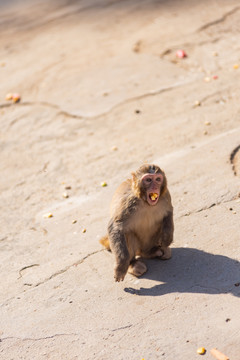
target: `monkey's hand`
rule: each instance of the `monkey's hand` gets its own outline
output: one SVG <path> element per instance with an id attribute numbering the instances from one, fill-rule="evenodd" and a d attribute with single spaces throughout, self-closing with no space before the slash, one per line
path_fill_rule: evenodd
<path id="1" fill-rule="evenodd" d="M 116 282 L 118 282 L 123 281 L 127 272 L 129 264 L 127 263 L 123 263 L 116 265 L 114 271 L 114 277 Z"/>

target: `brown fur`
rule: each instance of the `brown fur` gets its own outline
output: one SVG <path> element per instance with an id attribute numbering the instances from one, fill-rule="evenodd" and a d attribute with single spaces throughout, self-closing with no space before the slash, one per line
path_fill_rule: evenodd
<path id="1" fill-rule="evenodd" d="M 136 257 L 151 258 L 158 257 L 163 259 L 167 259 L 171 257 L 171 251 L 169 246 L 173 240 L 173 233 L 174 229 L 173 222 L 173 209 L 170 194 L 167 188 L 167 182 L 165 174 L 158 166 L 152 165 L 145 165 L 132 174 L 132 180 L 128 179 L 119 186 L 113 197 L 111 205 L 111 217 L 108 228 L 108 234 L 100 240 L 100 243 L 109 250 L 111 249 L 115 257 L 115 281 L 123 280 L 127 271 L 137 276 L 139 276 L 146 271 L 146 265 L 141 263 L 136 262 Z M 153 206 L 149 205 L 146 199 L 147 193 L 146 185 L 141 180 L 142 176 L 146 174 L 159 174 L 163 175 L 163 180 L 160 186 L 158 202 Z"/>

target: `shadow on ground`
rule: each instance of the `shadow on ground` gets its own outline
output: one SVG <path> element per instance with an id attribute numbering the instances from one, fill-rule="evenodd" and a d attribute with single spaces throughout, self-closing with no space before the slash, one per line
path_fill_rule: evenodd
<path id="1" fill-rule="evenodd" d="M 142 296 L 158 296 L 170 293 L 197 293 L 214 294 L 231 293 L 232 295 L 240 297 L 240 262 L 223 255 L 216 255 L 192 248 L 176 248 L 172 250 L 172 259 L 168 261 L 151 260 L 145 261 L 148 267 L 148 271 L 142 278 L 153 280 L 160 283 L 148 288 L 135 289 L 130 287 L 124 289 L 125 292 Z"/>

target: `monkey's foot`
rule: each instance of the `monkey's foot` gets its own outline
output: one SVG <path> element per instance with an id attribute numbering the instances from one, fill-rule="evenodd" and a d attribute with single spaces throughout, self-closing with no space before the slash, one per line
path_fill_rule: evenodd
<path id="1" fill-rule="evenodd" d="M 161 248 L 163 255 L 162 254 L 161 259 L 166 260 L 167 260 L 171 258 L 171 248 L 169 247 L 164 247 L 166 248 Z"/>
<path id="2" fill-rule="evenodd" d="M 142 275 L 147 271 L 147 267 L 142 261 L 138 260 L 134 260 L 130 265 L 128 269 L 128 272 L 133 275 L 138 277 Z"/>

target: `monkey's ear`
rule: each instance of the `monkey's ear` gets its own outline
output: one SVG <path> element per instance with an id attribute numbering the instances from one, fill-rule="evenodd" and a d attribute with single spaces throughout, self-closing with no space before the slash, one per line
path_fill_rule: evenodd
<path id="1" fill-rule="evenodd" d="M 132 172 L 134 173 L 131 173 L 132 177 L 132 190 L 135 196 L 139 198 L 140 198 L 140 187 L 138 183 L 138 179 L 136 173 Z"/>
<path id="2" fill-rule="evenodd" d="M 136 183 L 137 177 L 135 173 L 133 172 L 131 173 L 132 177 L 132 181 L 135 183 Z"/>

